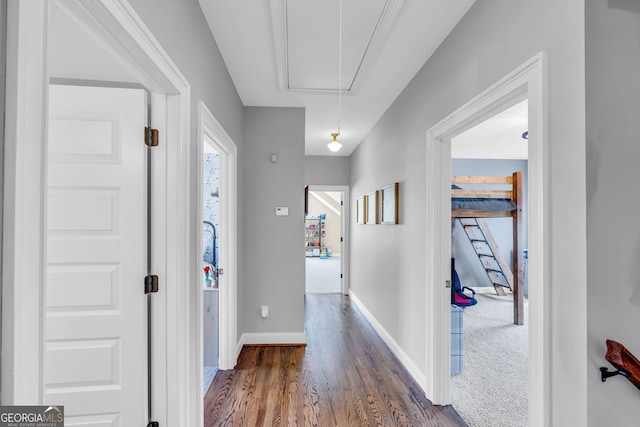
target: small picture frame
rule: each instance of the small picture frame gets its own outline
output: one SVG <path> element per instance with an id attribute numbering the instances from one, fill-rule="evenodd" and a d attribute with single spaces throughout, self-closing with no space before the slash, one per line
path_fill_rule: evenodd
<path id="1" fill-rule="evenodd" d="M 357 199 L 356 212 L 357 224 L 365 224 L 366 216 L 366 196 L 363 196 Z"/>
<path id="2" fill-rule="evenodd" d="M 377 190 L 366 195 L 366 224 L 379 224 L 379 204 L 378 200 L 379 198 L 379 194 Z"/>
<path id="3" fill-rule="evenodd" d="M 385 187 L 381 190 L 382 196 L 382 224 L 398 224 L 398 204 L 399 184 L 397 182 L 393 184 Z"/>

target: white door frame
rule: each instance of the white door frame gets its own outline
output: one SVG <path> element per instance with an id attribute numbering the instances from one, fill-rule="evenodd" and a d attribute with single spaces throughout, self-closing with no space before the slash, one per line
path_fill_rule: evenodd
<path id="1" fill-rule="evenodd" d="M 548 232 L 548 153 L 546 83 L 546 53 L 542 51 L 427 131 L 427 225 L 426 229 L 427 257 L 426 284 L 427 341 L 426 396 L 436 404 L 450 404 L 450 289 L 445 287 L 445 282 L 450 279 L 450 255 L 451 251 L 450 230 L 450 211 L 451 139 L 510 105 L 527 98 L 529 103 L 529 220 L 528 225 L 529 247 L 529 375 L 529 422 L 531 426 L 549 425 L 545 421 L 550 419 L 551 360 L 550 356 L 551 338 L 549 325 L 550 301 L 550 248 Z"/>
<path id="2" fill-rule="evenodd" d="M 201 396 L 189 374 L 189 362 L 193 350 L 188 347 L 190 302 L 187 283 L 194 283 L 191 252 L 195 231 L 191 224 L 194 206 L 190 163 L 195 147 L 190 146 L 190 86 L 126 0 L 92 2 L 66 0 L 60 3 L 90 33 L 104 44 L 152 94 L 153 126 L 160 129 L 160 145 L 154 153 L 155 158 L 154 181 L 163 183 L 163 187 L 156 184 L 153 196 L 153 223 L 154 255 L 152 266 L 160 278 L 160 292 L 155 295 L 154 323 L 160 325 L 153 334 L 154 419 L 165 425 L 194 425 L 195 396 Z M 31 0 L 8 3 L 6 125 L 5 136 L 4 229 L 2 353 L 2 404 L 44 404 L 43 352 L 44 346 L 44 303 L 46 299 L 44 282 L 46 213 L 46 148 L 48 95 L 47 52 L 48 0 Z"/>
<path id="3" fill-rule="evenodd" d="M 237 218 L 237 147 L 231 138 L 219 123 L 203 101 L 198 101 L 198 108 L 197 197 L 198 236 L 202 236 L 203 230 L 202 218 L 203 200 L 203 143 L 210 140 L 220 155 L 220 218 L 221 228 L 219 234 L 221 247 L 224 252 L 220 258 L 225 263 L 220 267 L 224 268 L 223 281 L 219 289 L 219 369 L 226 370 L 233 369 L 237 358 Z M 196 373 L 201 390 L 203 378 L 203 293 L 196 285 L 195 290 L 197 325 L 197 369 Z M 197 242 L 197 250 L 195 260 L 196 277 L 201 278 L 202 256 L 202 237 Z M 197 415 L 203 415 L 202 399 L 198 399 Z M 197 425 L 202 425 L 203 421 L 199 420 Z"/>
<path id="4" fill-rule="evenodd" d="M 341 218 L 342 235 L 343 239 L 342 245 L 341 260 L 342 277 L 341 286 L 342 294 L 347 295 L 349 294 L 350 284 L 349 280 L 350 252 L 350 231 L 349 227 L 350 207 L 350 187 L 347 185 L 309 185 L 309 191 L 318 191 L 341 192 L 343 193 L 343 202 Z"/>

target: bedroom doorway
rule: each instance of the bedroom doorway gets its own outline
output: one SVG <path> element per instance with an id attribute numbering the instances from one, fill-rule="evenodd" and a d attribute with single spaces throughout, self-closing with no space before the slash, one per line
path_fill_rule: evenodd
<path id="1" fill-rule="evenodd" d="M 305 217 L 305 252 L 306 268 L 305 293 L 341 293 L 342 285 L 342 270 L 341 266 L 342 244 L 342 210 L 343 196 L 342 192 L 332 191 L 308 190 L 308 210 Z"/>
<path id="2" fill-rule="evenodd" d="M 344 186 L 309 186 L 306 191 L 305 200 L 306 200 L 304 226 L 305 256 L 305 269 L 306 273 L 305 288 L 305 293 L 348 293 L 348 285 L 345 278 L 345 265 L 347 264 L 348 252 L 347 234 L 344 227 L 348 222 L 348 212 L 346 204 L 348 194 Z"/>
<path id="3" fill-rule="evenodd" d="M 497 113 L 524 100 L 528 99 L 528 166 L 529 180 L 527 185 L 529 194 L 528 241 L 529 324 L 528 345 L 529 400 L 528 411 L 530 425 L 543 425 L 548 418 L 550 397 L 545 391 L 550 385 L 550 350 L 551 341 L 545 307 L 549 307 L 549 261 L 551 253 L 546 211 L 548 207 L 546 185 L 548 179 L 545 155 L 548 149 L 546 98 L 546 53 L 540 52 L 429 129 L 426 136 L 427 157 L 425 164 L 427 173 L 426 260 L 426 338 L 427 344 L 426 381 L 425 385 L 427 397 L 439 405 L 451 404 L 451 167 L 451 143 L 452 139 Z"/>
<path id="4" fill-rule="evenodd" d="M 528 101 L 524 100 L 511 106 L 451 139 L 451 168 L 452 182 L 463 191 L 511 191 L 515 188 L 520 190 L 519 196 L 507 200 L 499 198 L 468 199 L 452 195 L 451 233 L 453 290 L 462 286 L 467 287 L 456 299 L 457 305 L 452 307 L 451 342 L 451 404 L 469 425 L 489 425 L 497 427 L 528 427 L 528 313 L 526 263 L 527 233 L 526 221 L 528 209 L 527 187 L 528 173 Z M 487 206 L 474 206 L 472 213 L 457 210 L 482 201 Z M 520 181 L 510 184 L 487 184 L 492 179 L 499 181 Z M 516 293 L 522 293 L 522 307 L 517 305 Z M 517 258 L 515 251 L 524 252 Z M 489 211 L 474 210 L 482 208 Z"/>

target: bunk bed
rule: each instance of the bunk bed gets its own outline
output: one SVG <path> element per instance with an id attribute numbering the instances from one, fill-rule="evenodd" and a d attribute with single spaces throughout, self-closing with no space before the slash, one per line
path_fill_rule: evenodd
<path id="1" fill-rule="evenodd" d="M 523 281 L 524 275 L 522 253 L 522 236 L 523 232 L 522 211 L 522 172 L 515 172 L 509 176 L 452 176 L 451 205 L 451 213 L 452 219 L 469 218 L 490 218 L 511 217 L 513 224 L 513 276 L 511 287 L 513 293 L 514 311 L 514 324 L 524 325 L 524 308 Z M 497 184 L 506 189 L 499 190 L 478 188 L 483 185 L 495 188 Z M 474 189 L 461 189 L 457 184 L 473 184 Z"/>

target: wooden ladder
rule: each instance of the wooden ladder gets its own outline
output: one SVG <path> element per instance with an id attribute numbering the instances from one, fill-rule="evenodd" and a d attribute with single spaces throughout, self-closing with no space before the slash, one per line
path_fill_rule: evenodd
<path id="1" fill-rule="evenodd" d="M 509 266 L 506 262 L 496 242 L 485 221 L 480 218 L 458 218 L 482 265 L 497 294 L 502 296 L 506 295 L 505 288 L 513 291 L 513 274 Z"/>

